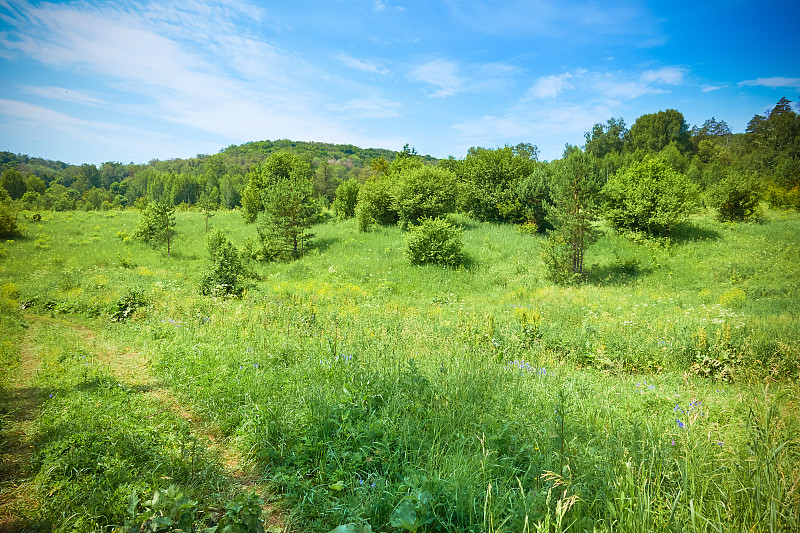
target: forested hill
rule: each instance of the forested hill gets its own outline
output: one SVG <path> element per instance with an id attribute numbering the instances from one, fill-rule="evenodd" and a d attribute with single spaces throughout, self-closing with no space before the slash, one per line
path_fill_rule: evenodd
<path id="1" fill-rule="evenodd" d="M 137 199 L 144 197 L 178 205 L 199 203 L 203 196 L 216 206 L 231 209 L 242 205 L 241 196 L 249 179 L 248 173 L 274 153 L 289 152 L 298 156 L 308 164 L 315 194 L 325 203 L 332 202 L 338 185 L 352 178 L 363 183 L 370 176 L 386 173 L 398 155 L 413 156 L 415 160 L 442 167 L 455 173 L 461 182 L 478 184 L 497 183 L 505 194 L 492 209 L 520 211 L 513 206 L 525 201 L 523 178 L 528 178 L 535 165 L 558 165 L 558 160 L 549 164 L 539 163 L 537 146 L 528 143 L 493 149 L 471 148 L 463 159 L 437 160 L 430 156 L 422 156 L 407 145 L 397 152 L 382 148 L 360 148 L 352 145 L 284 140 L 265 140 L 230 146 L 213 155 L 202 154 L 186 159 L 152 160 L 145 164 L 111 162 L 77 165 L 0 151 L 0 197 L 18 202 L 20 208 L 62 210 L 119 208 L 133 205 Z M 754 115 L 744 133 L 733 133 L 724 120 L 708 119 L 701 125 L 690 126 L 679 111 L 672 109 L 641 115 L 629 128 L 622 118 L 611 118 L 586 132 L 584 146 L 566 146 L 564 157 L 577 150 L 591 157 L 592 165 L 607 178 L 646 158 L 658 158 L 697 185 L 700 190 L 712 192 L 716 184 L 732 176 L 755 178 L 768 190 L 767 199 L 781 206 L 800 206 L 800 116 L 791 101 L 782 97 L 768 113 Z M 495 213 L 495 218 L 509 218 Z"/>

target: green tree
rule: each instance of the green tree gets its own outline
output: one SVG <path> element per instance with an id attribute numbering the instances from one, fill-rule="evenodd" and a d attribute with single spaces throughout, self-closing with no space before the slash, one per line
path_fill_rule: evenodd
<path id="1" fill-rule="evenodd" d="M 258 231 L 265 258 L 296 259 L 303 255 L 310 246 L 313 234 L 308 231 L 320 214 L 320 208 L 314 196 L 313 182 L 308 175 L 299 175 L 291 174 L 285 178 L 279 178 L 265 188 L 262 196 L 263 213 Z"/>
<path id="2" fill-rule="evenodd" d="M 679 224 L 686 220 L 698 207 L 698 189 L 689 179 L 675 171 L 669 164 L 660 159 L 646 158 L 613 176 L 606 184 L 602 192 L 604 198 L 603 215 L 614 228 L 623 230 L 640 231 L 656 236 L 667 236 Z"/>
<path id="3" fill-rule="evenodd" d="M 264 198 L 264 191 L 274 186 L 280 181 L 290 179 L 298 183 L 306 181 L 313 183 L 313 172 L 308 162 L 296 154 L 289 152 L 278 152 L 273 154 L 264 162 L 253 166 L 247 176 L 247 184 L 242 192 L 241 197 L 244 218 L 248 222 L 254 222 L 260 212 L 265 211 Z"/>
<path id="4" fill-rule="evenodd" d="M 515 195 L 515 188 L 519 181 L 530 175 L 537 166 L 538 149 L 530 145 L 523 144 L 516 147 L 507 146 L 493 150 L 482 148 L 470 148 L 466 157 L 457 169 L 459 180 L 464 184 L 463 209 L 470 212 L 479 220 L 518 223 L 525 222 L 524 206 L 520 198 Z"/>
<path id="5" fill-rule="evenodd" d="M 156 247 L 162 245 L 166 245 L 167 256 L 169 257 L 171 253 L 171 245 L 176 235 L 175 227 L 176 223 L 174 206 L 165 202 L 149 202 L 142 212 L 139 223 L 134 233 L 134 238 L 150 244 Z"/>
<path id="6" fill-rule="evenodd" d="M 338 219 L 343 220 L 349 219 L 354 217 L 357 204 L 360 187 L 359 183 L 355 180 L 346 180 L 341 183 L 336 190 L 334 202 L 332 207 Z"/>
<path id="7" fill-rule="evenodd" d="M 416 225 L 421 218 L 434 218 L 455 211 L 457 191 L 457 179 L 454 173 L 438 167 L 424 165 L 419 167 L 406 170 L 398 174 L 392 190 L 392 205 L 398 216 L 398 222 L 403 229 L 407 229 L 409 225 Z"/>
<path id="8" fill-rule="evenodd" d="M 0 176 L 0 184 L 8 193 L 12 200 L 18 200 L 24 195 L 27 189 L 22 173 L 15 168 L 6 168 Z"/>
<path id="9" fill-rule="evenodd" d="M 558 162 L 550 184 L 551 203 L 546 205 L 547 217 L 553 229 L 548 232 L 548 240 L 545 246 L 543 256 L 549 280 L 559 283 L 564 283 L 578 279 L 583 276 L 585 251 L 596 238 L 594 227 L 598 212 L 595 200 L 603 185 L 598 168 L 598 160 L 591 155 L 579 150 L 573 151 L 562 161 Z"/>
<path id="10" fill-rule="evenodd" d="M 607 154 L 620 153 L 623 151 L 626 136 L 628 131 L 622 118 L 609 118 L 605 125 L 601 123 L 596 123 L 590 132 L 586 132 L 584 135 L 586 142 L 585 151 L 598 159 L 604 158 Z"/>
<path id="11" fill-rule="evenodd" d="M 640 151 L 644 154 L 654 154 L 660 152 L 671 143 L 675 143 L 680 152 L 684 153 L 692 151 L 691 138 L 688 125 L 683 116 L 679 111 L 672 109 L 655 113 L 643 115 L 637 119 L 626 136 L 626 144 L 629 151 Z"/>

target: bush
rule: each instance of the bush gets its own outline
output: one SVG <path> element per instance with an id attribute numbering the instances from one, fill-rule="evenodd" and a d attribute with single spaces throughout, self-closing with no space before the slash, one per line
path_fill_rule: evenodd
<path id="1" fill-rule="evenodd" d="M 222 231 L 215 229 L 207 235 L 207 245 L 212 265 L 210 269 L 205 273 L 200 283 L 200 294 L 217 296 L 230 295 L 239 295 L 243 292 L 242 282 L 244 272 L 239 253 L 226 237 Z"/>
<path id="2" fill-rule="evenodd" d="M 0 238 L 13 238 L 20 235 L 20 230 L 17 221 L 17 212 L 10 203 L 0 203 Z"/>
<path id="3" fill-rule="evenodd" d="M 618 173 L 609 180 L 602 191 L 605 200 L 603 214 L 608 222 L 616 229 L 644 232 L 656 236 L 666 236 L 697 210 L 697 187 L 688 178 L 672 169 L 664 160 L 648 158 Z"/>
<path id="4" fill-rule="evenodd" d="M 343 220 L 349 219 L 354 217 L 357 203 L 360 186 L 358 182 L 351 179 L 341 183 L 336 190 L 335 197 L 332 207 L 338 219 Z"/>
<path id="5" fill-rule="evenodd" d="M 445 215 L 455 210 L 457 190 L 457 183 L 455 174 L 448 170 L 429 166 L 422 166 L 404 171 L 398 175 L 397 180 L 393 188 L 393 207 L 397 213 L 399 225 L 404 229 L 415 224 L 423 218 L 430 218 Z"/>
<path id="6" fill-rule="evenodd" d="M 393 179 L 387 176 L 369 178 L 361 187 L 358 194 L 358 201 L 356 209 L 356 215 L 359 231 L 366 231 L 374 224 L 388 225 L 397 224 L 399 217 L 393 205 L 392 189 Z"/>
<path id="7" fill-rule="evenodd" d="M 759 216 L 759 203 L 764 193 L 763 182 L 754 174 L 733 173 L 725 177 L 711 188 L 709 196 L 712 207 L 717 208 L 717 219 L 721 221 L 747 221 Z"/>
<path id="8" fill-rule="evenodd" d="M 406 245 L 405 256 L 413 265 L 436 264 L 448 267 L 456 267 L 464 263 L 466 257 L 463 251 L 462 231 L 441 218 L 427 218 L 422 220 L 420 224 L 411 228 L 406 239 Z"/>

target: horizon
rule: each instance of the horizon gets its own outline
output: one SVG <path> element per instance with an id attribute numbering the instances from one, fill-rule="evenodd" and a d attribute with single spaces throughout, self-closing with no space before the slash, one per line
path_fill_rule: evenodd
<path id="1" fill-rule="evenodd" d="M 800 88 L 800 69 L 793 55 L 800 41 L 792 25 L 800 13 L 797 2 L 669 3 L 619 0 L 605 3 L 536 1 L 399 2 L 356 0 L 323 3 L 303 1 L 280 5 L 242 0 L 179 2 L 65 1 L 53 2 L 1 0 L 0 15 L 0 149 L 71 164 L 179 159 L 217 153 L 234 144 L 284 139 L 400 150 L 405 143 L 434 158 L 464 157 L 471 146 L 492 148 L 524 142 L 539 146 L 542 161 L 560 158 L 565 144 L 584 145 L 583 133 L 611 118 L 623 118 L 628 128 L 642 115 L 670 109 L 681 111 L 690 127 L 713 117 L 726 122 L 734 133 L 743 133 L 751 117 L 764 112 L 786 96 L 796 109 Z"/>

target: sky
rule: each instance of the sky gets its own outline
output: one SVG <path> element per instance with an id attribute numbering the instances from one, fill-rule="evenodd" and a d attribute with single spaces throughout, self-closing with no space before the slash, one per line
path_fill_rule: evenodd
<path id="1" fill-rule="evenodd" d="M 800 1 L 694 1 L 572 0 L 346 0 L 312 1 L 182 0 L 34 1 L 0 0 L 0 150 L 72 163 L 141 162 L 216 153 L 230 145 L 252 141 L 285 139 L 339 143 L 399 150 L 407 143 L 423 155 L 463 158 L 471 146 L 492 148 L 524 142 L 538 145 L 543 161 L 561 157 L 566 143 L 582 146 L 585 132 L 611 118 L 623 118 L 629 128 L 640 115 L 677 108 L 692 127 L 712 117 L 726 121 L 735 133 L 744 131 L 750 118 L 771 108 L 783 96 L 796 103 L 800 98 Z"/>

